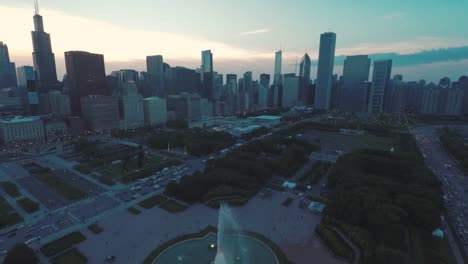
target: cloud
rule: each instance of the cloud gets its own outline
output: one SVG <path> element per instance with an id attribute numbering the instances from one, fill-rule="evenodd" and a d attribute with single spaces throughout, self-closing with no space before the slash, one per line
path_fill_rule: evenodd
<path id="1" fill-rule="evenodd" d="M 398 18 L 406 16 L 406 13 L 405 12 L 397 11 L 398 12 L 393 12 L 385 14 L 383 17 L 384 19 L 389 20 Z"/>
<path id="2" fill-rule="evenodd" d="M 251 35 L 255 35 L 260 34 L 267 33 L 272 31 L 272 29 L 268 28 L 263 28 L 265 29 L 261 29 L 250 31 L 242 32 L 239 34 L 240 36 Z"/>

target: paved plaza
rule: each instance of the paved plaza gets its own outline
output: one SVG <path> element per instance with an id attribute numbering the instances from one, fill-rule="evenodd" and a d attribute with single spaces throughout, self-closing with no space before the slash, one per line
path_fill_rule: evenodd
<path id="1" fill-rule="evenodd" d="M 182 235 L 197 232 L 209 225 L 217 225 L 217 210 L 209 208 L 203 205 L 197 204 L 181 213 L 173 214 L 156 207 L 147 211 L 141 208 L 142 214 L 134 215 L 126 211 L 120 211 L 98 223 L 105 229 L 101 234 L 96 235 L 85 229 L 81 231 L 89 238 L 77 246 L 88 258 L 90 263 L 101 263 L 107 256 L 116 256 L 116 263 L 141 263 L 151 251 L 166 241 Z M 282 202 L 291 194 L 274 192 L 269 198 L 254 197 L 247 205 L 233 209 L 234 214 L 241 226 L 248 230 L 254 231 L 268 237 L 280 246 L 292 261 L 298 264 L 319 263 L 342 263 L 332 256 L 314 233 L 314 228 L 320 221 L 320 217 L 298 207 L 298 197 L 289 207 L 281 206 Z"/>

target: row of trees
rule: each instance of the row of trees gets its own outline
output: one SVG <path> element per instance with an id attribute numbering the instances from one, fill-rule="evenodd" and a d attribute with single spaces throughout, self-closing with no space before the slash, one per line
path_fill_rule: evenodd
<path id="1" fill-rule="evenodd" d="M 371 235 L 371 240 L 376 242 L 367 244 L 368 248 L 361 248 L 364 252 L 365 263 L 390 263 L 386 260 L 402 260 L 392 263 L 407 263 L 407 257 L 404 252 L 403 226 L 416 226 L 428 233 L 440 226 L 440 216 L 443 206 L 440 183 L 433 173 L 425 167 L 414 139 L 408 134 L 398 135 L 400 146 L 392 153 L 385 151 L 366 149 L 347 154 L 341 157 L 329 173 L 329 185 L 331 192 L 327 206 L 326 215 L 348 225 L 355 226 Z M 362 240 L 358 237 L 353 238 L 357 240 Z"/>
<path id="2" fill-rule="evenodd" d="M 458 161 L 464 171 L 468 173 L 468 147 L 465 146 L 463 137 L 455 130 L 453 130 L 448 128 L 444 128 L 440 130 L 440 140 L 444 146 Z"/>
<path id="3" fill-rule="evenodd" d="M 180 130 L 168 133 L 163 133 L 159 135 L 151 136 L 147 138 L 147 144 L 151 147 L 157 149 L 166 149 L 169 143 L 171 148 L 182 148 L 187 147 L 188 154 L 189 153 L 196 156 L 205 156 L 233 145 L 235 142 L 235 138 L 230 134 L 226 132 L 209 131 L 203 129 L 196 128 L 189 130 Z"/>
<path id="4" fill-rule="evenodd" d="M 248 198 L 256 192 L 258 188 L 262 185 L 275 174 L 279 174 L 283 176 L 290 176 L 301 166 L 308 160 L 308 156 L 310 152 L 318 149 L 318 147 L 303 141 L 292 138 L 282 137 L 278 135 L 273 135 L 263 140 L 259 140 L 248 143 L 222 158 L 208 161 L 204 172 L 198 172 L 193 175 L 183 177 L 179 184 L 172 182 L 166 188 L 166 192 L 172 195 L 176 195 L 181 199 L 191 202 L 204 201 L 218 197 L 227 196 L 238 196 Z"/>

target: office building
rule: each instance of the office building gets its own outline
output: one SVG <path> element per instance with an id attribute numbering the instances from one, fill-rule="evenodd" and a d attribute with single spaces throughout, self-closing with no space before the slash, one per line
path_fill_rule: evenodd
<path id="1" fill-rule="evenodd" d="M 274 77 L 273 84 L 276 85 L 280 85 L 282 80 L 281 72 L 282 64 L 282 50 L 280 50 L 275 53 L 275 60 L 274 73 Z"/>
<path id="2" fill-rule="evenodd" d="M 228 92 L 231 94 L 236 94 L 237 92 L 237 75 L 235 74 L 227 74 L 226 77 L 226 84 L 228 88 Z"/>
<path id="3" fill-rule="evenodd" d="M 0 89 L 3 88 L 8 88 L 17 87 L 17 80 L 15 68 L 15 64 L 10 61 L 8 46 L 2 42 L 0 42 Z"/>
<path id="4" fill-rule="evenodd" d="M 368 113 L 382 113 L 383 109 L 385 90 L 388 89 L 391 74 L 392 64 L 392 60 L 378 60 L 374 62 L 373 76 L 369 98 L 368 109 Z"/>
<path id="5" fill-rule="evenodd" d="M 391 97 L 389 101 L 390 106 L 388 112 L 391 113 L 398 113 L 400 114 L 405 112 L 407 108 L 408 102 L 407 103 L 408 95 L 408 86 L 402 81 L 398 79 L 394 78 L 392 82 Z"/>
<path id="6" fill-rule="evenodd" d="M 148 86 L 148 91 L 146 91 L 144 95 L 145 97 L 154 96 L 161 96 L 166 95 L 164 79 L 164 64 L 162 55 L 157 55 L 153 56 L 146 56 L 147 71 L 148 81 L 147 80 Z"/>
<path id="7" fill-rule="evenodd" d="M 59 91 L 56 90 L 49 93 L 49 97 L 50 109 L 51 114 L 57 116 L 68 116 L 71 114 L 70 103 L 70 97 L 67 95 L 63 94 Z"/>
<path id="8" fill-rule="evenodd" d="M 30 117 L 16 117 L 8 119 L 0 119 L 0 138 L 4 144 L 10 144 L 28 141 L 33 142 L 40 142 L 44 140 L 44 132 L 43 123 L 39 116 L 34 116 Z"/>
<path id="9" fill-rule="evenodd" d="M 221 99 L 222 92 L 223 88 L 224 79 L 222 74 L 215 73 L 214 76 L 214 94 L 213 99 L 217 101 Z"/>
<path id="10" fill-rule="evenodd" d="M 27 114 L 38 115 L 38 108 L 39 98 L 36 86 L 37 84 L 36 78 L 36 74 L 32 66 L 22 66 L 17 68 L 16 73 L 17 71 L 17 77 L 20 94 L 23 100 L 23 106 Z"/>
<path id="11" fill-rule="evenodd" d="M 47 140 L 54 140 L 66 137 L 69 133 L 68 134 L 68 129 L 66 123 L 62 121 L 53 119 L 49 119 L 45 118 L 46 119 L 43 119 L 45 133 L 44 134 Z"/>
<path id="12" fill-rule="evenodd" d="M 137 128 L 144 127 L 145 122 L 144 117 L 143 104 L 143 100 L 142 96 L 138 92 L 138 88 L 135 82 L 132 80 L 122 84 L 122 94 L 119 100 L 120 129 L 124 129 L 124 130 Z"/>
<path id="13" fill-rule="evenodd" d="M 318 60 L 317 77 L 317 81 L 316 85 L 314 106 L 318 109 L 328 110 L 330 109 L 331 91 L 332 80 L 334 63 L 335 56 L 336 38 L 336 33 L 328 32 L 321 34 L 320 39 L 319 56 Z"/>
<path id="14" fill-rule="evenodd" d="M 166 123 L 167 121 L 167 109 L 166 100 L 162 98 L 156 97 L 151 97 L 143 99 L 144 113 L 145 124 L 149 126 L 162 125 Z"/>
<path id="15" fill-rule="evenodd" d="M 300 104 L 300 102 L 299 98 L 300 92 L 301 78 L 297 76 L 291 76 L 285 75 L 283 81 L 282 103 L 282 107 L 287 108 L 293 107 L 294 106 Z"/>
<path id="16" fill-rule="evenodd" d="M 422 101 L 421 108 L 420 112 L 424 114 L 435 114 L 437 113 L 439 104 L 440 88 L 434 87 L 428 87 L 423 90 L 422 95 Z"/>
<path id="17" fill-rule="evenodd" d="M 260 80 L 258 94 L 258 105 L 260 108 L 264 108 L 268 107 L 268 99 L 270 83 L 270 75 L 264 73 L 260 75 Z"/>
<path id="18" fill-rule="evenodd" d="M 85 122 L 85 126 L 88 130 L 95 131 L 108 131 L 119 128 L 119 102 L 118 97 L 113 96 L 95 95 L 91 95 L 87 96 L 81 97 L 81 102 L 82 116 Z"/>
<path id="19" fill-rule="evenodd" d="M 33 18 L 34 22 L 34 31 L 31 32 L 32 37 L 33 49 L 33 58 L 34 68 L 37 74 L 37 78 L 39 82 L 38 93 L 46 93 L 53 89 L 57 87 L 58 83 L 57 78 L 55 58 L 54 54 L 52 50 L 50 35 L 44 31 L 43 17 L 39 13 L 39 9 L 36 1 L 35 14 Z"/>
<path id="20" fill-rule="evenodd" d="M 446 115 L 459 115 L 462 113 L 463 101 L 465 94 L 466 90 L 459 88 L 453 88 L 452 86 L 452 88 L 448 90 L 447 99 L 446 101 L 445 112 Z"/>
<path id="21" fill-rule="evenodd" d="M 367 111 L 366 100 L 367 93 L 366 84 L 369 78 L 370 60 L 367 55 L 358 55 L 354 56 L 347 56 L 344 62 L 343 75 L 343 80 L 339 106 L 340 110 L 346 112 L 354 113 Z"/>
<path id="22" fill-rule="evenodd" d="M 202 51 L 202 56 L 201 74 L 202 78 L 203 86 L 202 96 L 210 100 L 213 100 L 214 87 L 213 56 L 211 50 L 206 50 Z"/>
<path id="23" fill-rule="evenodd" d="M 124 87 L 126 83 L 131 82 L 135 83 L 138 87 L 139 81 L 139 74 L 136 70 L 128 69 L 123 69 L 121 70 L 112 72 L 111 75 L 116 77 L 117 79 L 117 90 L 112 93 L 114 95 L 120 95 L 123 93 Z M 138 88 L 137 87 L 137 90 L 138 92 Z"/>
<path id="24" fill-rule="evenodd" d="M 301 78 L 301 84 L 299 98 L 301 102 L 305 105 L 309 104 L 310 92 L 310 81 L 311 61 L 309 55 L 306 53 L 301 60 L 300 67 L 299 75 Z"/>
<path id="25" fill-rule="evenodd" d="M 80 100 L 81 97 L 86 97 L 90 95 L 110 95 L 109 91 L 107 91 L 106 79 L 104 61 L 104 56 L 100 54 L 95 54 L 82 51 L 70 51 L 65 53 L 65 59 L 67 75 L 69 86 L 70 103 L 72 115 L 81 116 L 82 112 Z"/>

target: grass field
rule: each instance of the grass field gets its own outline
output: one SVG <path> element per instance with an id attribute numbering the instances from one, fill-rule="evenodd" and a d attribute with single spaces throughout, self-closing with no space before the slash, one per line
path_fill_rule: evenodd
<path id="1" fill-rule="evenodd" d="M 317 138 L 323 143 L 329 144 L 336 147 L 336 149 L 343 149 L 343 145 L 346 150 L 353 150 L 365 148 L 370 148 L 384 150 L 389 150 L 394 144 L 394 139 L 390 137 L 381 137 L 373 135 L 368 134 L 360 135 L 350 135 L 333 132 L 326 132 L 314 130 L 310 130 L 305 134 L 309 137 Z"/>
<path id="2" fill-rule="evenodd" d="M 84 264 L 88 262 L 86 257 L 80 252 L 75 248 L 57 256 L 52 259 L 52 264 Z"/>
<path id="3" fill-rule="evenodd" d="M 188 207 L 173 200 L 170 200 L 160 205 L 159 207 L 165 210 L 170 212 L 175 213 L 181 212 L 187 209 Z"/>
<path id="4" fill-rule="evenodd" d="M 4 191 L 10 196 L 14 198 L 21 196 L 21 194 L 16 184 L 13 183 L 9 181 L 3 181 L 5 182 L 0 182 L 0 184 Z"/>
<path id="5" fill-rule="evenodd" d="M 126 209 L 128 210 L 126 211 L 128 211 L 133 214 L 136 215 L 141 214 L 141 211 L 134 207 L 130 207 Z"/>
<path id="6" fill-rule="evenodd" d="M 94 234 L 98 234 L 102 232 L 103 232 L 104 229 L 100 226 L 96 224 L 94 224 L 89 226 L 88 225 L 88 229 L 94 233 Z"/>
<path id="7" fill-rule="evenodd" d="M 0 229 L 6 227 L 17 224 L 18 223 L 23 221 L 22 217 L 16 213 L 16 212 L 10 204 L 1 196 L 0 197 Z"/>
<path id="8" fill-rule="evenodd" d="M 60 194 L 66 199 L 70 201 L 75 201 L 80 200 L 87 197 L 87 193 L 83 190 L 79 189 L 72 185 L 67 183 L 49 171 L 42 172 L 36 173 L 31 174 L 47 185 L 53 190 Z"/>
<path id="9" fill-rule="evenodd" d="M 168 200 L 169 199 L 164 196 L 160 195 L 156 195 L 144 200 L 139 203 L 140 206 L 146 209 L 150 209 Z"/>
<path id="10" fill-rule="evenodd" d="M 85 236 L 79 232 L 74 232 L 60 238 L 50 242 L 46 244 L 40 248 L 41 251 L 45 256 L 50 257 L 62 252 L 68 249 L 85 240 L 87 240 Z"/>
<path id="11" fill-rule="evenodd" d="M 18 205 L 19 205 L 28 213 L 33 213 L 39 210 L 39 205 L 38 203 L 31 200 L 32 199 L 26 198 L 25 197 L 17 200 Z"/>

